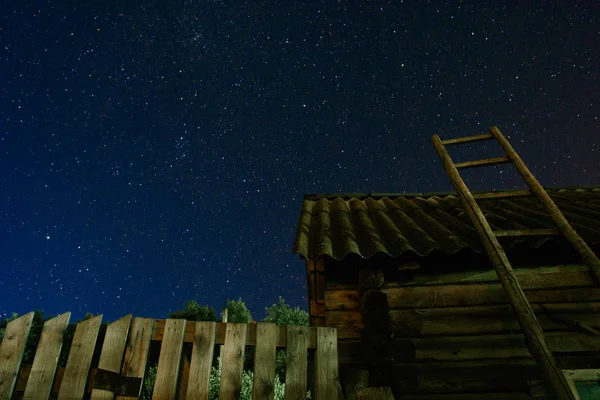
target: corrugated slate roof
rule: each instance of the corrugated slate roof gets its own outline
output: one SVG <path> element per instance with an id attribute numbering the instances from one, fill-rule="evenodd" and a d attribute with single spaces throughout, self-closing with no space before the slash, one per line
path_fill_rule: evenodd
<path id="1" fill-rule="evenodd" d="M 453 193 L 379 194 L 343 194 L 306 195 L 303 202 L 293 251 L 308 259 L 314 259 L 325 254 L 339 261 L 352 253 L 367 259 L 381 252 L 395 258 L 406 252 L 413 252 L 423 257 L 436 249 L 451 255 L 462 249 L 469 248 L 477 252 L 482 252 L 482 246 L 468 215 L 463 209 L 458 197 Z M 578 188 L 546 189 L 564 215 L 586 242 L 593 244 L 600 244 L 600 187 L 590 188 Z M 492 199 L 478 201 L 493 230 L 555 228 L 554 224 L 535 197 L 522 198 Z M 536 248 L 548 240 L 563 240 L 557 237 L 502 239 L 503 246 L 509 248 L 521 242 Z"/>

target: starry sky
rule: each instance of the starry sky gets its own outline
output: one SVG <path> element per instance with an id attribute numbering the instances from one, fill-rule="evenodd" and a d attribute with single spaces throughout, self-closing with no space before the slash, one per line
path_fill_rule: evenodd
<path id="1" fill-rule="evenodd" d="M 368 192 L 427 192 L 452 190 L 430 139 L 434 133 L 449 138 L 485 133 L 494 124 L 501 129 L 543 185 L 556 187 L 600 184 L 600 7 L 597 2 L 527 2 L 534 6 L 508 2 L 294 1 L 126 0 L 40 1 L 3 1 L 0 25 L 0 317 L 42 308 L 48 316 L 71 310 L 75 321 L 89 311 L 113 320 L 127 314 L 162 319 L 191 299 L 221 309 L 228 298 L 243 298 L 257 320 L 280 295 L 294 306 L 307 307 L 304 263 L 291 250 L 304 193 Z M 500 166 L 464 172 L 472 190 L 524 187 L 510 167 Z M 503 155 L 493 142 L 450 151 L 456 161 Z"/>

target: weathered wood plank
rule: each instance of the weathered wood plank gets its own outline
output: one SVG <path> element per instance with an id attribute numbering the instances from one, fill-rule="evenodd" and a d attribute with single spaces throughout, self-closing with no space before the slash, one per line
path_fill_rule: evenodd
<path id="1" fill-rule="evenodd" d="M 461 335 L 511 332 L 520 332 L 520 327 L 512 309 L 509 305 L 491 306 L 453 307 L 404 310 L 391 310 L 390 314 L 394 333 L 398 336 L 441 335 Z M 583 324 L 596 329 L 600 327 L 600 302 L 590 302 L 588 303 L 562 303 L 544 304 L 548 314 L 544 312 L 540 304 L 532 304 L 532 308 L 539 320 L 540 324 L 544 330 L 564 330 L 571 327 L 548 316 L 550 315 Z"/>
<path id="2" fill-rule="evenodd" d="M 78 323 L 73 339 L 63 377 L 58 395 L 58 400 L 62 400 L 82 398 L 86 390 L 86 385 L 93 354 L 102 318 L 102 314 L 93 318 Z"/>
<path id="3" fill-rule="evenodd" d="M 63 342 L 63 337 L 72 313 L 68 312 L 45 322 L 36 351 L 34 360 L 28 378 L 23 397 L 24 400 L 43 399 L 47 399 L 51 391 Z"/>
<path id="4" fill-rule="evenodd" d="M 183 341 L 186 329 L 186 320 L 176 319 L 167 319 L 163 341 L 161 347 L 153 393 L 153 398 L 168 400 L 174 400 L 176 395 L 180 363 L 183 345 Z"/>
<path id="5" fill-rule="evenodd" d="M 132 315 L 130 314 L 108 325 L 101 352 L 98 368 L 118 373 L 119 374 L 124 355 L 126 343 L 130 326 Z M 94 388 L 91 395 L 91 400 L 113 400 L 115 396 L 113 392 L 106 390 Z"/>
<path id="6" fill-rule="evenodd" d="M 10 399 L 13 393 L 18 374 L 19 369 L 23 356 L 27 339 L 33 322 L 34 312 L 30 312 L 8 323 L 5 332 L 2 342 L 0 344 L 0 377 L 0 399 Z"/>
<path id="7" fill-rule="evenodd" d="M 317 327 L 317 347 L 315 361 L 315 392 L 316 400 L 334 400 L 338 399 L 339 392 L 341 388 L 339 381 L 337 345 L 337 336 L 335 328 L 321 327 Z"/>
<path id="8" fill-rule="evenodd" d="M 253 400 L 266 399 L 273 400 L 274 396 L 275 363 L 276 353 L 276 345 L 277 325 L 270 323 L 257 323 L 257 341 L 254 364 L 253 390 L 252 395 Z"/>
<path id="9" fill-rule="evenodd" d="M 151 339 L 153 334 L 154 320 L 149 318 L 134 318 L 129 334 L 129 338 L 127 344 L 124 361 L 121 370 L 121 375 L 128 377 L 143 378 L 145 373 L 146 366 Z M 134 399 L 134 397 L 117 396 L 115 400 L 129 400 Z M 139 392 L 138 397 L 141 393 L 141 387 Z"/>
<path id="10" fill-rule="evenodd" d="M 356 391 L 356 400 L 394 400 L 394 397 L 392 393 L 391 388 L 387 387 L 371 387 L 367 388 L 358 388 Z"/>
<path id="11" fill-rule="evenodd" d="M 195 325 L 195 335 L 192 353 L 186 400 L 208 400 L 209 390 L 209 384 L 212 362 L 214 353 L 216 324 L 215 322 L 197 322 Z"/>
<path id="12" fill-rule="evenodd" d="M 228 323 L 227 328 L 224 347 L 224 353 L 222 356 L 222 366 L 220 382 L 220 387 L 219 400 L 235 400 L 239 399 L 241 388 L 241 378 L 242 374 L 247 334 L 247 324 Z"/>
<path id="13" fill-rule="evenodd" d="M 309 329 L 308 327 L 296 326 L 287 326 L 287 333 L 288 335 L 287 340 L 288 346 L 286 356 L 286 383 L 285 400 L 305 400 L 307 391 L 307 366 L 309 334 L 309 330 L 315 330 L 316 328 Z"/>
<path id="14" fill-rule="evenodd" d="M 225 341 L 226 328 L 227 324 L 221 323 L 216 323 L 215 340 L 215 345 L 223 345 Z M 161 341 L 164 334 L 165 320 L 155 320 L 155 327 L 152 340 L 157 341 Z M 287 347 L 287 332 L 285 326 L 277 326 L 277 347 Z M 184 338 L 184 342 L 189 343 L 194 343 L 195 327 L 195 321 L 188 321 Z M 256 346 L 256 324 L 249 324 L 247 331 L 247 346 Z M 310 334 L 309 348 L 316 349 L 316 331 L 311 331 Z"/>

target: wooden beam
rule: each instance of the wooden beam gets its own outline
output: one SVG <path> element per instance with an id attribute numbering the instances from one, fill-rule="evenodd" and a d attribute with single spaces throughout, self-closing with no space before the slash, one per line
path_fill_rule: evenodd
<path id="1" fill-rule="evenodd" d="M 445 140 L 441 143 L 446 146 L 450 145 L 461 144 L 471 143 L 474 142 L 490 140 L 494 138 L 491 134 L 487 133 L 489 134 L 484 134 L 478 135 L 459 138 Z"/>
<path id="2" fill-rule="evenodd" d="M 569 223 L 546 191 L 527 167 L 520 157 L 497 127 L 493 126 L 491 129 L 491 133 L 497 140 L 509 159 L 513 162 L 518 171 L 542 205 L 555 222 L 559 231 L 570 243 L 575 249 L 600 284 L 600 259 L 590 248 Z"/>
<path id="3" fill-rule="evenodd" d="M 552 396 L 557 399 L 563 399 L 576 400 L 567 381 L 558 366 L 544 338 L 542 329 L 534 314 L 534 313 L 498 240 L 494 235 L 490 226 L 467 186 L 464 182 L 439 137 L 435 134 L 432 139 L 435 147 L 447 173 L 474 225 L 482 241 L 487 254 L 497 273 L 498 277 L 517 316 L 521 327 L 526 337 L 528 346 L 542 373 L 545 382 Z"/>
<path id="4" fill-rule="evenodd" d="M 478 193 L 472 194 L 476 200 L 495 199 L 509 198 L 520 197 L 525 197 L 530 196 L 534 193 L 529 189 L 523 190 L 505 191 L 482 193 Z"/>
<path id="5" fill-rule="evenodd" d="M 157 341 L 162 341 L 165 327 L 165 320 L 155 320 L 155 323 L 152 340 Z M 215 344 L 222 345 L 225 343 L 226 323 L 216 323 Z M 287 347 L 287 326 L 277 326 L 277 347 Z M 184 343 L 194 343 L 195 328 L 196 322 L 192 321 L 188 321 L 184 338 Z M 256 346 L 256 324 L 248 324 L 247 346 Z M 314 330 L 310 328 L 310 333 L 309 348 L 316 348 L 316 334 Z"/>
<path id="6" fill-rule="evenodd" d="M 510 163 L 510 160 L 506 157 L 497 157 L 495 158 L 485 159 L 472 161 L 468 161 L 455 164 L 455 168 L 460 169 L 472 168 L 476 167 L 489 166 Z"/>

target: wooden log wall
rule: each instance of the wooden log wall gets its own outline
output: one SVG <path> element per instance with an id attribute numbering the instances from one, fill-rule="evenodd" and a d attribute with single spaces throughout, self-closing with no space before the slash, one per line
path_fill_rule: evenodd
<path id="1" fill-rule="evenodd" d="M 494 399 L 494 393 L 503 398 L 530 398 L 531 394 L 527 382 L 540 379 L 535 363 L 528 351 L 517 320 L 493 271 L 458 273 L 434 276 L 419 273 L 404 281 L 386 282 L 380 290 L 387 295 L 393 338 L 391 349 L 394 365 L 394 390 L 397 399 L 470 399 L 481 398 Z M 546 335 L 549 346 L 563 369 L 600 368 L 600 288 L 584 265 L 563 265 L 538 268 L 516 268 L 516 274 Z M 325 293 L 325 324 L 338 328 L 340 364 L 359 365 L 361 350 L 360 338 L 365 322 L 361 312 L 361 290 L 358 285 L 344 284 L 327 281 Z"/>

